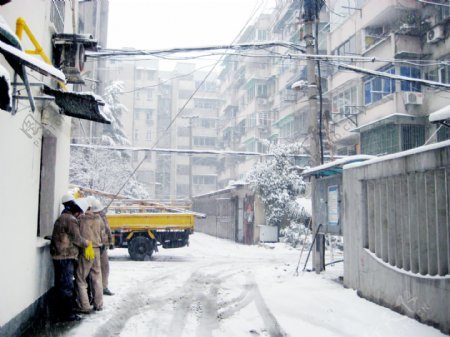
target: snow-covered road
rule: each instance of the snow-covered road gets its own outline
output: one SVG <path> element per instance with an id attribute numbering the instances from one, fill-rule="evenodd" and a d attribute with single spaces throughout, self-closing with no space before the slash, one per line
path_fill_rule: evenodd
<path id="1" fill-rule="evenodd" d="M 59 335 L 85 337 L 89 336 L 104 337 L 118 336 L 125 337 L 165 337 L 181 337 L 194 336 L 198 337 L 281 336 L 379 336 L 388 337 L 443 336 L 439 331 L 358 297 L 355 291 L 343 288 L 337 278 L 342 274 L 342 263 L 329 268 L 320 275 L 306 272 L 294 277 L 299 251 L 280 244 L 269 246 L 245 246 L 197 233 L 191 237 L 190 247 L 167 250 L 162 249 L 152 257 L 151 261 L 136 262 L 130 260 L 126 249 L 117 249 L 110 251 L 111 269 L 110 288 L 117 295 L 105 298 L 105 310 L 85 316 L 82 321 L 60 331 Z"/>

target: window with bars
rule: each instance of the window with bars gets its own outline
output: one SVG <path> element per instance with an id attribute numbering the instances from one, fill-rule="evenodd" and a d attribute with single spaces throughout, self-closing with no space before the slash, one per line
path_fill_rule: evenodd
<path id="1" fill-rule="evenodd" d="M 387 124 L 361 133 L 361 152 L 365 154 L 378 155 L 393 153 L 410 149 L 423 145 L 425 141 L 425 125 L 407 124 Z"/>

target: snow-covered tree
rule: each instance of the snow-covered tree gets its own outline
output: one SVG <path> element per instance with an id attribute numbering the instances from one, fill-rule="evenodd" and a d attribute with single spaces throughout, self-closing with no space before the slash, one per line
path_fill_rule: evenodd
<path id="1" fill-rule="evenodd" d="M 277 145 L 270 144 L 269 151 L 273 156 L 264 162 L 257 163 L 248 174 L 246 179 L 252 188 L 260 197 L 265 207 L 266 217 L 268 224 L 282 228 L 289 225 L 292 221 L 299 221 L 300 214 L 296 203 L 297 198 L 305 189 L 305 185 L 297 170 L 294 169 L 294 158 L 292 155 L 301 153 L 301 144 L 293 143 L 295 144 Z"/>
<path id="2" fill-rule="evenodd" d="M 115 81 L 109 86 L 105 88 L 105 93 L 103 97 L 106 103 L 103 112 L 107 118 L 111 121 L 111 125 L 104 125 L 101 141 L 102 145 L 107 145 L 111 146 L 118 145 L 131 145 L 124 131 L 123 125 L 121 121 L 124 113 L 128 112 L 128 108 L 120 102 L 120 96 L 123 91 L 123 82 L 119 81 Z"/>
<path id="3" fill-rule="evenodd" d="M 110 193 L 117 193 L 119 189 L 130 176 L 133 171 L 130 161 L 131 155 L 125 151 L 75 147 L 71 147 L 70 182 L 77 185 L 94 189 Z M 104 126 L 101 138 L 98 144 L 110 146 L 121 145 L 129 145 L 130 143 L 125 133 L 121 121 L 122 115 L 128 111 L 125 106 L 120 103 L 120 95 L 123 89 L 123 84 L 120 82 L 115 82 L 105 89 L 104 99 L 106 103 L 104 107 L 103 112 L 112 124 Z M 134 198 L 143 199 L 150 198 L 145 188 L 132 176 L 120 193 Z"/>

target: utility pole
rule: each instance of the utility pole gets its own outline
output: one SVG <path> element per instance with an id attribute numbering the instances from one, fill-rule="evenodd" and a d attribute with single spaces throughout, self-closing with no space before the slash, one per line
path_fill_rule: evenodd
<path id="1" fill-rule="evenodd" d="M 310 166 L 314 167 L 321 164 L 321 159 L 319 149 L 318 116 L 317 102 L 318 92 L 318 85 L 317 81 L 321 81 L 316 76 L 316 63 L 315 59 L 311 57 L 307 59 L 307 71 L 309 111 L 309 119 L 308 133 L 310 144 Z M 313 35 L 313 28 L 316 20 L 318 20 L 318 14 L 320 7 L 315 0 L 304 0 L 304 9 L 303 13 L 304 17 L 305 36 L 304 37 L 306 44 L 306 53 L 310 55 L 316 54 L 315 44 L 318 37 Z M 313 235 L 317 234 L 315 242 L 315 246 L 313 250 L 313 267 L 317 274 L 324 269 L 324 234 L 318 234 L 317 231 L 318 225 L 315 220 L 314 211 L 318 206 L 316 203 L 315 192 L 316 184 L 315 177 L 311 177 L 311 196 L 313 212 L 312 221 Z"/>
<path id="2" fill-rule="evenodd" d="M 189 149 L 192 150 L 193 148 L 193 139 L 192 128 L 193 124 L 191 120 L 199 118 L 198 114 L 193 116 L 185 116 L 181 117 L 181 118 L 190 120 L 188 125 L 189 129 Z M 192 203 L 193 191 L 192 170 L 192 154 L 190 154 L 189 157 L 189 173 L 188 171 L 189 179 L 189 197 Z"/>

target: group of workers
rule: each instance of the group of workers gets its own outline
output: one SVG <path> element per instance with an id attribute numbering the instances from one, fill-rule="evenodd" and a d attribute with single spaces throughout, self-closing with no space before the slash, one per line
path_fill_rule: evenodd
<path id="1" fill-rule="evenodd" d="M 63 321 L 74 321 L 83 318 L 76 313 L 88 314 L 94 311 L 99 311 L 103 309 L 103 295 L 114 295 L 108 288 L 109 266 L 107 248 L 113 249 L 112 235 L 106 217 L 105 208 L 98 199 L 91 197 L 75 199 L 72 194 L 67 194 L 62 197 L 64 209 L 54 225 L 51 241 L 51 247 L 50 251 L 53 259 L 55 279 L 55 311 L 59 319 Z"/>

